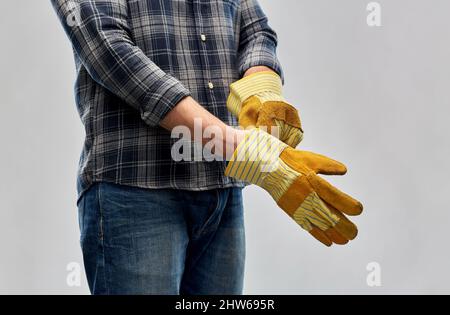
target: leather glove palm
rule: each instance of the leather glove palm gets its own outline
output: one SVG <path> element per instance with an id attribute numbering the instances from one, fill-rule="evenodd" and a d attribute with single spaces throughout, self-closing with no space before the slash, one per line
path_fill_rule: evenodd
<path id="1" fill-rule="evenodd" d="M 359 215 L 363 209 L 362 204 L 348 195 L 340 191 L 324 180 L 317 174 L 332 175 L 344 175 L 347 171 L 345 166 L 339 162 L 315 153 L 292 149 L 274 137 L 258 129 L 254 129 L 248 133 L 244 141 L 240 143 L 226 169 L 225 175 L 257 185 L 268 191 L 280 207 L 296 222 L 318 240 L 329 247 L 333 244 L 345 244 L 357 237 L 357 227 L 344 215 Z"/>
<path id="2" fill-rule="evenodd" d="M 303 137 L 303 132 L 297 109 L 288 103 L 282 96 L 282 84 L 281 79 L 275 72 L 265 71 L 250 75 L 230 85 L 230 94 L 227 101 L 227 108 L 238 118 L 240 126 L 244 128 L 252 127 L 263 127 L 267 128 L 267 132 L 277 136 L 282 141 L 294 148 L 300 143 Z M 277 134 L 273 132 L 272 127 L 278 127 Z"/>

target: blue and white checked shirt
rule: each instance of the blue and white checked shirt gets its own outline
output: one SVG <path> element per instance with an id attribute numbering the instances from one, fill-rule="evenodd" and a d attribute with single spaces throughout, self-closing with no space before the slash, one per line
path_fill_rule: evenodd
<path id="1" fill-rule="evenodd" d="M 86 137 L 79 164 L 78 189 L 79 197 L 95 182 L 103 181 L 145 188 L 169 188 L 191 190 L 202 190 L 243 185 L 224 176 L 225 162 L 174 162 L 171 157 L 171 147 L 178 139 L 171 139 L 170 133 L 159 126 L 160 121 L 183 98 L 190 95 L 209 111 L 227 124 L 235 126 L 237 120 L 227 111 L 226 104 L 230 84 L 240 78 L 246 70 L 254 66 L 267 66 L 282 74 L 276 55 L 277 38 L 257 0 L 51 0 L 54 7 L 73 46 L 77 73 L 75 88 L 76 104 L 86 132 Z"/>

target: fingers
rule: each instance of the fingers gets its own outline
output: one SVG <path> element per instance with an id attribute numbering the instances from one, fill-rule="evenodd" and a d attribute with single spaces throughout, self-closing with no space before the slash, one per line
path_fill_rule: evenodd
<path id="1" fill-rule="evenodd" d="M 286 148 L 280 157 L 286 163 L 292 168 L 303 173 L 308 173 L 311 169 L 315 174 L 332 175 L 344 175 L 347 171 L 346 166 L 340 162 L 329 158 L 325 156 L 310 152 L 306 151 L 302 151 Z"/>
<path id="2" fill-rule="evenodd" d="M 328 247 L 330 247 L 333 243 L 327 235 L 323 231 L 316 227 L 313 227 L 309 232 L 313 237 L 323 244 Z"/>
<path id="3" fill-rule="evenodd" d="M 303 138 L 303 132 L 301 128 L 301 124 L 297 109 L 287 103 L 280 101 L 266 101 L 260 109 L 258 115 L 257 126 L 262 128 L 265 127 L 269 133 L 275 136 L 290 146 L 294 148 L 300 143 Z M 274 127 L 279 129 L 274 131 Z"/>
<path id="4" fill-rule="evenodd" d="M 346 245 L 349 241 L 348 234 L 343 234 L 338 230 L 333 227 L 339 224 L 342 219 L 343 215 L 339 213 L 334 209 L 329 209 L 321 200 L 319 203 L 315 203 L 317 207 L 312 211 L 305 213 L 305 217 L 309 222 L 309 229 L 313 231 L 313 236 L 317 239 L 323 243 L 328 246 L 329 242 L 334 243 L 340 245 Z"/>
<path id="5" fill-rule="evenodd" d="M 339 245 L 346 245 L 350 241 L 355 239 L 358 233 L 356 225 L 346 218 L 346 216 L 329 204 L 321 203 L 334 218 L 333 223 L 325 225 L 317 225 L 317 221 L 310 221 L 309 228 L 311 234 L 319 241 L 327 246 L 331 246 L 332 243 Z M 323 209 L 319 211 L 323 213 Z M 319 209 L 315 209 L 316 212 Z"/>
<path id="6" fill-rule="evenodd" d="M 324 233 L 321 233 L 315 230 L 315 235 L 319 237 L 323 240 L 330 240 L 332 243 L 340 245 L 345 245 L 351 240 L 355 239 L 358 233 L 357 227 L 350 221 L 339 211 L 330 205 L 326 204 L 328 211 L 337 218 L 336 223 L 330 226 L 326 227 L 319 227 L 315 225 L 312 225 L 313 229 L 316 229 Z M 326 239 L 324 236 L 325 233 Z"/>
<path id="7" fill-rule="evenodd" d="M 340 232 L 333 228 L 331 228 L 325 231 L 323 231 L 318 228 L 314 226 L 309 232 L 314 238 L 323 244 L 328 247 L 330 247 L 334 244 L 340 245 L 344 245 L 348 244 L 350 240 L 341 234 Z"/>
<path id="8" fill-rule="evenodd" d="M 310 232 L 310 234 L 320 242 L 327 246 L 331 246 L 332 244 L 345 245 L 350 241 L 355 239 L 358 233 L 357 227 L 340 211 L 331 205 L 321 201 L 314 203 L 303 205 L 304 212 L 300 213 L 300 218 L 297 218 L 296 213 L 294 214 L 293 218 L 304 228 Z"/>
<path id="9" fill-rule="evenodd" d="M 257 97 L 252 97 L 245 101 L 244 103 L 241 110 L 238 119 L 239 117 L 239 123 L 243 128 L 254 127 L 252 126 L 257 126 L 258 117 L 259 115 L 260 109 L 262 105 Z"/>
<path id="10" fill-rule="evenodd" d="M 363 206 L 360 202 L 348 195 L 339 190 L 323 179 L 319 176 L 312 174 L 308 175 L 308 179 L 322 200 L 332 206 L 336 209 L 348 215 L 355 216 L 361 214 L 363 210 Z"/>
<path id="11" fill-rule="evenodd" d="M 333 243 L 340 245 L 346 245 L 349 241 L 349 239 L 342 235 L 336 230 L 333 228 L 331 228 L 325 231 L 324 232 Z"/>
<path id="12" fill-rule="evenodd" d="M 305 164 L 317 174 L 330 175 L 342 175 L 346 174 L 347 170 L 346 166 L 342 163 L 322 155 L 311 152 L 305 151 L 300 151 L 303 157 Z"/>
<path id="13" fill-rule="evenodd" d="M 354 240 L 358 234 L 358 230 L 357 226 L 353 223 L 344 215 L 339 211 L 332 206 L 328 204 L 327 205 L 328 209 L 335 215 L 339 218 L 339 222 L 332 228 L 341 235 L 348 240 Z"/>
<path id="14" fill-rule="evenodd" d="M 350 233 L 344 234 L 333 228 L 340 223 L 341 220 L 345 219 L 341 213 L 333 208 L 330 209 L 319 197 L 315 192 L 311 192 L 296 211 L 291 214 L 292 219 L 304 229 L 308 231 L 318 240 L 326 246 L 331 246 L 333 243 L 341 245 L 345 245 L 349 242 L 349 238 L 347 236 L 351 235 Z"/>

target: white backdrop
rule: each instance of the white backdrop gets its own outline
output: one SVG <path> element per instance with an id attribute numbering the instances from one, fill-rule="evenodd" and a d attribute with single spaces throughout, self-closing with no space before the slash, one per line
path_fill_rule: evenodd
<path id="1" fill-rule="evenodd" d="M 449 82 L 450 78 L 450 22 L 448 18 L 450 2 L 443 0 L 381 0 L 382 27 L 369 27 L 366 22 L 368 1 L 354 0 L 260 0 L 279 36 L 279 53 L 286 75 L 285 96 L 300 109 L 306 135 L 301 147 L 329 155 L 346 163 L 349 169 L 348 176 L 332 179 L 333 183 L 362 200 L 365 206 L 365 213 L 355 220 L 361 230 L 358 239 L 345 247 L 324 248 L 283 215 L 268 195 L 258 188 L 248 187 L 245 192 L 247 240 L 246 294 L 360 293 L 365 294 L 396 293 L 450 293 L 450 256 L 448 244 L 449 200 L 450 108 Z M 85 294 L 89 291 L 83 274 L 80 286 L 68 286 L 66 266 L 71 262 L 82 263 L 78 231 L 75 184 L 76 170 L 84 134 L 73 100 L 74 69 L 71 48 L 48 0 L 17 0 L 0 2 L 0 93 L 0 145 L 0 293 L 41 293 Z M 369 262 L 377 262 L 381 268 L 381 287 L 369 287 L 366 281 Z"/>

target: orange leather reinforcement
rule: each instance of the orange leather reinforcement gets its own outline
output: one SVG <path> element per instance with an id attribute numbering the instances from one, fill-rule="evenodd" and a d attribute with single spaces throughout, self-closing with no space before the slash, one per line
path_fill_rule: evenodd
<path id="1" fill-rule="evenodd" d="M 348 215 L 355 216 L 359 215 L 363 212 L 363 207 L 361 203 L 350 196 L 337 189 L 320 177 L 314 174 L 309 174 L 307 178 L 317 192 L 325 202 L 333 206 L 338 210 Z"/>
<path id="2" fill-rule="evenodd" d="M 303 139 L 303 132 L 300 119 L 296 108 L 289 104 L 281 101 L 267 101 L 263 103 L 258 96 L 252 96 L 244 102 L 241 109 L 238 117 L 240 126 L 244 128 L 258 127 L 271 134 L 276 136 L 289 145 L 294 147 Z M 273 128 L 279 128 L 275 134 Z"/>
<path id="3" fill-rule="evenodd" d="M 290 105 L 284 102 L 274 101 L 269 101 L 264 103 L 259 113 L 258 122 L 259 126 L 274 126 L 274 120 L 278 120 L 283 121 L 287 124 L 293 127 L 298 128 L 303 132 L 301 125 L 301 122 L 299 118 L 297 109 Z"/>
<path id="4" fill-rule="evenodd" d="M 275 120 L 280 120 L 293 127 L 298 128 L 303 132 L 297 109 L 290 105 L 284 102 L 272 101 L 262 104 L 260 100 L 257 96 L 253 96 L 244 102 L 238 118 L 241 126 L 244 128 L 251 126 L 261 127 L 265 127 L 269 128 L 276 125 Z"/>
<path id="5" fill-rule="evenodd" d="M 294 182 L 279 200 L 277 204 L 290 216 L 292 217 L 295 212 L 309 195 L 314 192 L 309 184 L 307 184 L 307 178 L 303 176 L 297 178 Z"/>
<path id="6" fill-rule="evenodd" d="M 329 247 L 332 246 L 333 242 L 327 234 L 323 231 L 316 227 L 313 227 L 311 231 L 308 232 L 316 239 L 323 244 Z"/>
<path id="7" fill-rule="evenodd" d="M 262 105 L 259 100 L 256 96 L 253 96 L 247 101 L 245 106 L 243 106 L 240 113 L 238 118 L 240 126 L 244 128 L 254 127 L 258 127 L 257 126 L 258 119 Z"/>
<path id="8" fill-rule="evenodd" d="M 288 147 L 284 150 L 280 156 L 281 159 L 292 168 L 300 172 L 305 175 L 312 173 L 319 173 L 325 175 L 342 175 L 346 174 L 347 170 L 346 166 L 338 161 L 334 160 L 322 155 L 306 151 L 301 151 L 293 149 Z"/>
<path id="9" fill-rule="evenodd" d="M 324 232 L 333 243 L 335 243 L 339 245 L 344 245 L 348 243 L 350 241 L 341 234 L 334 228 L 330 228 L 330 229 L 324 231 Z"/>

